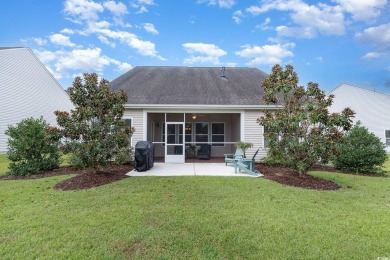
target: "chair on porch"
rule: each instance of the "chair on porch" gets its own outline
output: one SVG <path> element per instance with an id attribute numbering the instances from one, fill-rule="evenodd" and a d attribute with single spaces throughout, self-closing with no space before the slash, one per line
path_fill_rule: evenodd
<path id="1" fill-rule="evenodd" d="M 262 174 L 256 169 L 255 164 L 255 158 L 257 155 L 259 151 L 259 148 L 255 153 L 251 159 L 244 158 L 238 159 L 236 163 L 234 164 L 235 170 L 236 175 L 237 173 L 237 168 L 239 172 L 244 172 L 250 175 L 257 176 L 262 176 Z"/>
<path id="2" fill-rule="evenodd" d="M 210 159 L 211 149 L 211 144 L 200 144 L 200 148 L 197 152 L 197 158 L 200 159 Z"/>
<path id="3" fill-rule="evenodd" d="M 237 147 L 235 154 L 224 154 L 225 156 L 225 165 L 227 166 L 228 163 L 232 163 L 234 165 L 239 159 L 243 158 L 243 156 L 244 154 L 242 149 L 238 148 Z"/>

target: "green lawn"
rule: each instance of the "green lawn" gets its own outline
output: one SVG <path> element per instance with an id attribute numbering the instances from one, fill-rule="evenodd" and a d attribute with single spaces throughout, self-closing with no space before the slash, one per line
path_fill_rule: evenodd
<path id="1" fill-rule="evenodd" d="M 312 172 L 313 175 L 332 180 L 344 186 L 351 187 L 335 191 L 314 191 L 284 186 L 262 178 L 194 177 L 159 178 L 155 177 L 131 178 L 93 189 L 71 192 L 55 191 L 52 187 L 58 182 L 71 176 L 60 176 L 33 180 L 11 181 L 0 181 L 0 259 L 29 259 L 33 258 L 54 259 L 112 259 L 133 258 L 160 259 L 183 258 L 206 259 L 223 258 L 270 259 L 300 259 L 304 258 L 325 259 L 376 259 L 380 257 L 390 257 L 390 178 L 378 178 L 319 172 Z"/>

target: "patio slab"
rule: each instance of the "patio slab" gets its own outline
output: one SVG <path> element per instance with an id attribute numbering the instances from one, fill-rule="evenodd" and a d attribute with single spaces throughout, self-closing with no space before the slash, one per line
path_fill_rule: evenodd
<path id="1" fill-rule="evenodd" d="M 259 174 L 259 176 L 254 176 L 242 173 L 234 174 L 234 166 L 225 166 L 225 163 L 188 163 L 180 164 L 158 163 L 154 163 L 154 166 L 150 170 L 143 172 L 138 172 L 134 170 L 125 175 L 133 177 L 154 176 L 217 176 L 240 177 L 259 177 L 263 175 Z"/>

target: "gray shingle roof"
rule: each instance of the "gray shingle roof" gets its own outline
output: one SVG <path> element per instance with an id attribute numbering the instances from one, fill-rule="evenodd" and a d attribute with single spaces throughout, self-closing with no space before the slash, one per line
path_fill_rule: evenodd
<path id="1" fill-rule="evenodd" d="M 264 103 L 262 99 L 263 91 L 261 84 L 268 74 L 254 68 L 225 68 L 225 77 L 222 77 L 221 67 L 167 67 L 151 66 L 149 67 L 136 67 L 111 82 L 110 87 L 114 90 L 124 89 L 128 95 L 128 104 L 168 104 L 211 105 L 263 105 Z"/>

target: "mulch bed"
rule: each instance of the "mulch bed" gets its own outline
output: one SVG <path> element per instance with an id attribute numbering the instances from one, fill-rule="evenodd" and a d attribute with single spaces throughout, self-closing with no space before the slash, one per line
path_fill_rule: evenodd
<path id="1" fill-rule="evenodd" d="M 58 190 L 62 190 L 67 191 L 74 190 L 87 189 L 107 184 L 127 178 L 125 174 L 134 169 L 132 165 L 110 165 L 105 168 L 95 173 L 90 169 L 80 170 L 75 170 L 69 167 L 65 167 L 45 172 L 41 174 L 38 174 L 26 176 L 5 176 L 0 179 L 7 180 L 37 179 L 41 178 L 57 176 L 61 175 L 74 174 L 78 174 L 70 179 L 67 179 L 57 184 L 54 188 Z"/>
<path id="2" fill-rule="evenodd" d="M 54 188 L 59 190 L 63 190 L 67 191 L 72 190 L 88 189 L 94 187 L 96 187 L 107 184 L 124 179 L 129 177 L 125 175 L 125 174 L 132 170 L 134 166 L 128 165 L 111 165 L 101 170 L 94 173 L 90 170 L 74 177 L 63 181 L 57 184 Z"/>
<path id="3" fill-rule="evenodd" d="M 0 177 L 0 179 L 9 180 L 35 179 L 70 174 L 78 174 L 75 176 L 58 183 L 54 188 L 58 190 L 65 190 L 63 191 L 86 189 L 103 185 L 124 179 L 128 177 L 125 174 L 134 169 L 132 165 L 109 165 L 109 166 L 95 173 L 93 173 L 91 169 L 79 170 L 75 170 L 69 167 L 65 167 L 45 172 L 41 174 L 26 176 L 8 176 Z M 284 185 L 317 190 L 336 190 L 342 188 L 342 187 L 333 182 L 308 175 L 299 176 L 297 172 L 285 167 L 277 166 L 268 166 L 263 163 L 257 163 L 256 165 L 258 170 L 264 175 L 264 178 L 278 182 Z M 322 171 L 343 173 L 357 175 L 354 173 L 343 172 L 327 165 L 318 165 L 310 169 L 314 171 Z M 376 174 L 358 174 L 365 176 L 381 176 Z"/>
<path id="4" fill-rule="evenodd" d="M 289 168 L 284 167 L 280 166 L 268 166 L 263 163 L 256 164 L 257 168 L 264 176 L 264 178 L 272 180 L 280 183 L 284 185 L 316 190 L 338 190 L 342 187 L 333 182 L 308 175 L 299 176 L 297 172 Z M 328 166 L 317 166 L 311 170 L 340 172 L 332 167 Z"/>

